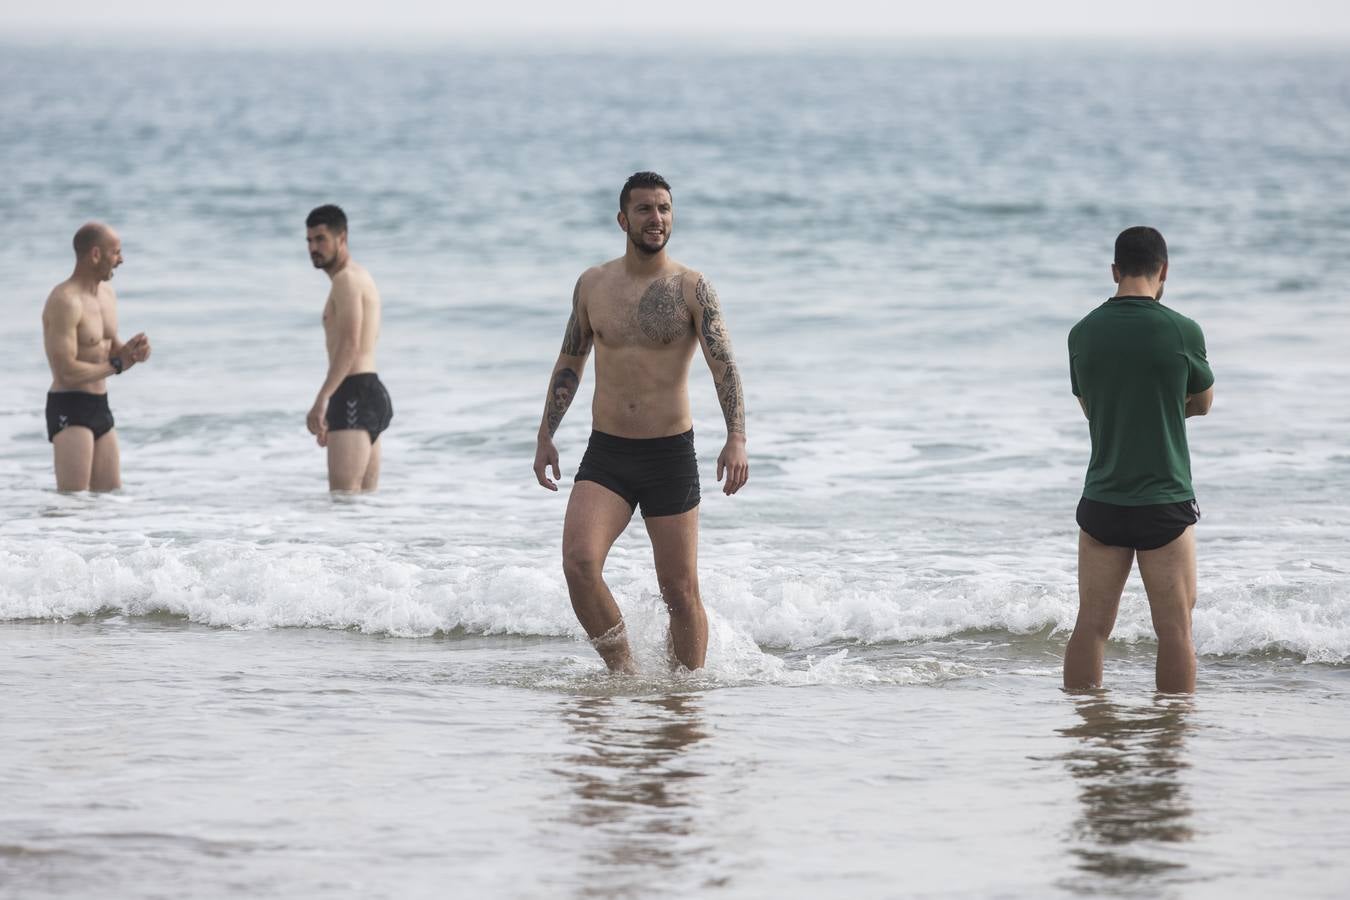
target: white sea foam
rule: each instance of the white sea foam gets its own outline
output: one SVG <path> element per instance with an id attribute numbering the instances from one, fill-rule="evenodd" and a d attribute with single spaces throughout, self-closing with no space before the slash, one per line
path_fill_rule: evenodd
<path id="1" fill-rule="evenodd" d="M 102 548 L 80 553 L 54 543 L 0 553 L 0 619 L 67 619 L 111 613 L 139 616 L 169 614 L 211 626 L 244 629 L 291 627 L 337 628 L 406 638 L 449 632 L 583 637 L 571 610 L 564 582 L 554 563 L 506 564 L 487 562 L 479 552 L 461 552 L 445 562 L 396 558 L 373 548 L 330 549 L 306 545 L 265 545 L 217 540 L 186 548 L 170 544 L 130 549 Z M 759 648 L 801 652 L 851 642 L 869 645 L 937 639 L 967 632 L 1068 633 L 1077 608 L 1072 581 L 1048 585 L 997 572 L 945 577 L 928 574 L 873 578 L 747 567 L 737 574 L 705 573 L 702 592 L 710 612 L 710 658 L 726 660 L 722 675 L 805 684 L 824 671 L 830 681 L 907 677 L 868 671 L 834 649 L 824 649 L 807 666 L 789 667 Z M 1197 647 L 1204 654 L 1293 653 L 1313 662 L 1343 663 L 1350 658 L 1350 585 L 1337 576 L 1314 582 L 1271 576 L 1258 583 L 1221 583 L 1203 588 L 1194 621 Z M 610 582 L 625 612 L 638 654 L 663 655 L 666 617 L 647 565 L 624 558 L 610 568 Z M 1127 591 L 1114 637 L 1125 643 L 1152 639 L 1146 604 L 1133 584 Z M 961 673 L 926 671 L 911 673 L 915 681 Z"/>

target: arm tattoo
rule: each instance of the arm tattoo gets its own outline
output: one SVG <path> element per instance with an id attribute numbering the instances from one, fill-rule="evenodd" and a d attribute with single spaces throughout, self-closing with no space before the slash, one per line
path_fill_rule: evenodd
<path id="1" fill-rule="evenodd" d="M 572 312 L 567 324 L 561 352 L 565 355 L 574 356 L 586 356 L 590 351 L 592 344 L 591 336 L 583 333 L 577 314 L 579 305 L 579 291 L 580 285 L 579 281 L 574 291 Z"/>
<path id="2" fill-rule="evenodd" d="M 728 434 L 745 433 L 743 388 L 736 365 L 728 363 L 724 371 L 721 380 L 716 383 L 718 398 L 723 410 Z"/>
<path id="3" fill-rule="evenodd" d="M 682 274 L 677 274 L 664 278 L 659 278 L 651 283 L 640 299 L 638 310 L 638 319 L 641 330 L 652 341 L 665 345 L 688 333 L 692 321 L 683 299 Z"/>
<path id="4" fill-rule="evenodd" d="M 556 373 L 551 384 L 545 411 L 547 430 L 550 437 L 554 435 L 571 403 L 579 385 L 579 376 L 572 368 L 563 368 Z"/>
<path id="5" fill-rule="evenodd" d="M 710 283 L 701 276 L 696 286 L 696 296 L 702 309 L 702 322 L 703 332 L 710 356 L 722 363 L 730 365 L 734 364 L 729 338 L 726 331 L 720 308 L 718 295 Z"/>
<path id="6" fill-rule="evenodd" d="M 745 433 L 743 388 L 721 313 L 718 295 L 710 283 L 701 276 L 696 286 L 696 296 L 702 311 L 702 329 L 709 357 L 723 365 L 721 378 L 714 374 L 718 397 L 724 414 L 728 433 Z"/>

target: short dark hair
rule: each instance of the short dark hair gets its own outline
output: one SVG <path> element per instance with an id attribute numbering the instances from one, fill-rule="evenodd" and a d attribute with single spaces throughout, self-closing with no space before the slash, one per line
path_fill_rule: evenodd
<path id="1" fill-rule="evenodd" d="M 1158 274 L 1169 259 L 1166 243 L 1160 232 L 1150 226 L 1134 226 L 1121 232 L 1115 242 L 1114 261 L 1120 275 L 1128 277 L 1151 276 Z"/>
<path id="2" fill-rule="evenodd" d="M 659 174 L 649 171 L 640 171 L 630 176 L 625 183 L 620 193 L 619 202 L 620 212 L 625 211 L 633 188 L 660 188 L 664 189 L 673 196 L 669 183 Z"/>
<path id="3" fill-rule="evenodd" d="M 306 228 L 325 226 L 333 233 L 340 234 L 347 232 L 347 218 L 343 210 L 336 205 L 326 204 L 313 209 L 306 219 Z"/>
<path id="4" fill-rule="evenodd" d="M 107 227 L 101 223 L 95 222 L 88 222 L 79 228 L 73 238 L 73 248 L 78 258 L 82 258 L 106 238 L 108 231 Z"/>

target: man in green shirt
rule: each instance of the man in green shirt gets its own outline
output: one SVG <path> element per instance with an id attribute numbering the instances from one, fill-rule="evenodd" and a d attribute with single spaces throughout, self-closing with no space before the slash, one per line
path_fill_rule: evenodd
<path id="1" fill-rule="evenodd" d="M 1156 682 L 1162 692 L 1193 692 L 1197 665 L 1191 634 L 1191 614 L 1196 598 L 1196 560 L 1194 524 L 1200 516 L 1192 486 L 1185 418 L 1208 413 L 1212 400 L 1214 378 L 1207 361 L 1203 333 L 1195 322 L 1160 304 L 1169 265 L 1165 240 L 1156 229 L 1138 225 L 1118 235 L 1112 273 L 1118 292 L 1075 325 L 1068 339 L 1072 388 L 1089 422 L 1092 452 L 1077 516 L 1079 526 L 1079 612 L 1064 658 L 1064 686 L 1070 690 L 1098 687 L 1102 683 L 1104 647 L 1114 624 L 1124 586 L 1136 556 L 1158 639 Z"/>

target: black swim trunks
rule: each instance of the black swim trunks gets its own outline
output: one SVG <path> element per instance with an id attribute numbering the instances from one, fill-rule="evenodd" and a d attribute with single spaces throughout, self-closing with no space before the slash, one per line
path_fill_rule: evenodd
<path id="1" fill-rule="evenodd" d="M 696 507 L 700 501 L 700 486 L 692 430 L 682 434 L 650 439 L 630 439 L 593 431 L 574 480 L 595 482 L 619 495 L 635 510 L 640 504 L 643 518 L 678 515 Z"/>
<path id="2" fill-rule="evenodd" d="M 329 431 L 362 429 L 369 433 L 372 443 L 389 427 L 393 414 L 392 404 L 388 392 L 375 373 L 361 373 L 346 376 L 330 399 L 326 412 L 325 419 Z"/>
<path id="3" fill-rule="evenodd" d="M 1081 529 L 1100 543 L 1139 550 L 1154 550 L 1169 544 L 1200 519 L 1200 510 L 1195 499 L 1178 502 L 1131 507 L 1112 504 L 1082 498 L 1077 508 L 1076 519 Z"/>
<path id="4" fill-rule="evenodd" d="M 59 391 L 48 393 L 45 411 L 49 441 L 53 440 L 56 434 L 73 425 L 90 429 L 97 440 L 114 428 L 114 419 L 109 406 L 106 394 L 96 394 L 80 391 Z"/>

